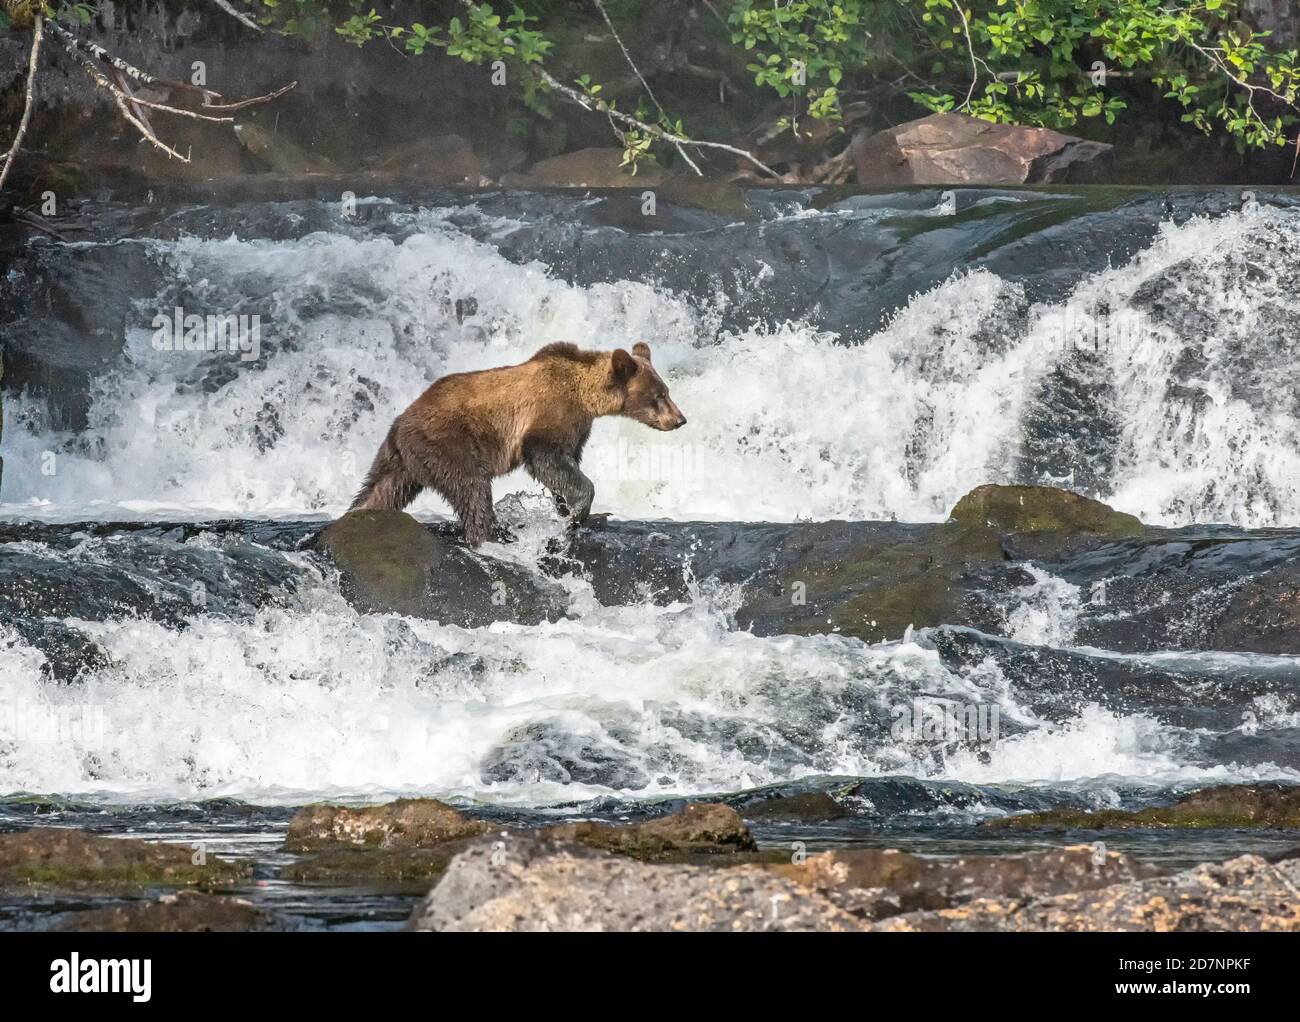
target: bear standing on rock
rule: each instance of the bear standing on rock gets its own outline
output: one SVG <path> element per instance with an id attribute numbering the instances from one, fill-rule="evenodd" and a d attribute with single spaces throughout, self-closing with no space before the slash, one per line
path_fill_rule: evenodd
<path id="1" fill-rule="evenodd" d="M 660 430 L 675 430 L 687 421 L 669 395 L 667 386 L 651 364 L 648 344 L 608 352 L 582 350 L 567 342 L 547 345 L 522 364 L 474 372 L 453 374 L 437 380 L 394 421 L 350 509 L 404 509 L 426 486 L 441 494 L 458 514 L 467 544 L 476 547 L 497 535 L 491 488 L 492 479 L 525 465 L 530 474 L 552 492 L 561 511 L 575 525 L 587 519 L 595 488 L 578 466 L 595 417 L 623 415 Z"/>

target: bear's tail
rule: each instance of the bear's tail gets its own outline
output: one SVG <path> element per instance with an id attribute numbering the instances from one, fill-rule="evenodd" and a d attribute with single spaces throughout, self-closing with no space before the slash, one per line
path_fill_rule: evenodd
<path id="1" fill-rule="evenodd" d="M 400 510 L 405 508 L 418 494 L 423 487 L 414 481 L 407 472 L 397 446 L 397 424 L 394 423 L 382 444 L 360 489 L 348 511 L 367 509 Z"/>

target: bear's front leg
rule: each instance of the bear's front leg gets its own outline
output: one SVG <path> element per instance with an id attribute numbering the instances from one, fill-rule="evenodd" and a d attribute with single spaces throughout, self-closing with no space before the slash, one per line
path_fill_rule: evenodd
<path id="1" fill-rule="evenodd" d="M 569 518 L 571 526 L 579 525 L 587 519 L 594 499 L 594 484 L 582 472 L 576 460 L 566 452 L 551 446 L 537 444 L 529 446 L 526 452 L 526 465 L 529 473 L 552 493 L 561 512 Z"/>

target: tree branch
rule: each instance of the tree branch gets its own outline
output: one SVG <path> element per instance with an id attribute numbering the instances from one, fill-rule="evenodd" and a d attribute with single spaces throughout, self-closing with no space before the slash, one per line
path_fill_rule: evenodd
<path id="1" fill-rule="evenodd" d="M 713 149 L 730 153 L 746 160 L 773 178 L 781 176 L 746 150 L 723 143 L 698 141 L 684 137 L 647 123 L 613 108 L 605 101 L 588 96 L 577 90 L 563 84 L 544 68 L 537 64 L 525 64 L 526 69 L 536 78 L 553 90 L 589 111 L 598 111 L 619 122 L 647 133 L 662 141 L 678 146 Z M 460 0 L 461 5 L 472 12 L 477 8 L 473 0 Z M 702 176 L 702 172 L 688 159 L 695 172 Z"/>
<path id="2" fill-rule="evenodd" d="M 33 31 L 33 39 L 29 57 L 28 70 L 24 107 L 14 140 L 4 157 L 4 162 L 0 170 L 0 191 L 2 191 L 11 168 L 15 161 L 29 124 L 34 101 L 34 89 L 40 49 L 43 37 L 43 27 L 44 19 L 39 15 L 35 16 Z"/>
<path id="3" fill-rule="evenodd" d="M 260 33 L 265 30 L 261 27 L 246 14 L 238 10 L 227 0 L 210 0 L 213 4 L 238 21 L 248 27 Z"/>
<path id="4" fill-rule="evenodd" d="M 564 85 L 545 69 L 534 65 L 528 65 L 529 70 L 550 88 L 586 109 L 606 113 L 615 120 L 646 132 L 663 141 L 682 144 L 697 148 L 706 148 L 724 151 L 745 159 L 773 178 L 780 178 L 779 174 L 745 150 L 723 143 L 696 140 L 677 135 L 612 108 L 604 101 L 590 98 L 577 90 Z"/>
<path id="5" fill-rule="evenodd" d="M 78 47 L 76 38 L 65 31 L 60 33 L 65 50 L 81 63 L 83 68 L 96 84 L 110 93 L 120 113 L 139 133 L 146 140 L 169 156 L 188 164 L 191 160 L 160 141 L 149 127 L 133 113 L 128 104 L 128 97 L 101 72 L 95 61 Z"/>

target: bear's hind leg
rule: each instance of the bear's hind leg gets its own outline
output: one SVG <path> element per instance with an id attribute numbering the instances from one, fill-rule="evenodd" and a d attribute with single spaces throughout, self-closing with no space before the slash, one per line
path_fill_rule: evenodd
<path id="1" fill-rule="evenodd" d="M 472 547 L 476 547 L 497 537 L 497 525 L 492 500 L 491 480 L 466 479 L 450 487 L 444 495 L 459 517 L 466 544 Z"/>

